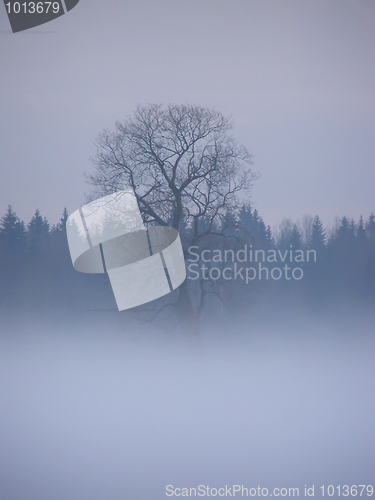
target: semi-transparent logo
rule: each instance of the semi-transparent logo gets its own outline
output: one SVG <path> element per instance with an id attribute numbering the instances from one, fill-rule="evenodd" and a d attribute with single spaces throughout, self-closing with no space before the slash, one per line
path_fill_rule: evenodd
<path id="1" fill-rule="evenodd" d="M 78 271 L 86 273 L 108 273 L 119 311 L 125 310 L 151 301 L 167 294 L 182 284 L 186 277 L 186 270 L 182 247 L 178 231 L 170 227 L 151 226 L 147 228 L 144 226 L 135 195 L 132 191 L 126 190 L 109 195 L 89 203 L 73 213 L 67 220 L 67 233 L 69 248 L 74 268 Z"/>

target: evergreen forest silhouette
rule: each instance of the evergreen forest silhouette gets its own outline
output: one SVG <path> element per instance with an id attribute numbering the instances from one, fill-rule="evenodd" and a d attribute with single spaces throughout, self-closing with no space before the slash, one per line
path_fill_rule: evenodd
<path id="1" fill-rule="evenodd" d="M 234 312 L 240 308 L 249 308 L 261 298 L 263 304 L 273 305 L 279 303 L 285 306 L 290 300 L 311 308 L 328 308 L 333 304 L 350 302 L 372 305 L 375 297 L 375 214 L 355 221 L 344 216 L 328 234 L 319 217 L 305 216 L 299 224 L 285 218 L 274 235 L 258 213 L 245 204 L 236 216 L 229 214 L 221 229 L 221 245 L 226 248 L 241 248 L 246 245 L 265 250 L 312 249 L 316 251 L 316 262 L 305 262 L 298 265 L 304 269 L 304 278 L 299 281 L 283 279 L 246 284 L 234 281 L 224 284 L 222 291 L 216 289 L 218 300 L 206 301 L 206 309 L 218 307 Z M 37 210 L 27 225 L 19 218 L 10 205 L 0 220 L 0 314 L 20 315 L 24 314 L 74 316 L 93 311 L 116 311 L 116 306 L 107 275 L 83 274 L 75 271 L 72 265 L 66 237 L 66 222 L 69 214 L 65 208 L 59 222 L 51 227 L 49 221 Z M 206 248 L 217 248 L 218 238 L 206 241 Z M 189 227 L 180 228 L 182 241 Z M 225 285 L 230 285 L 226 291 Z"/>

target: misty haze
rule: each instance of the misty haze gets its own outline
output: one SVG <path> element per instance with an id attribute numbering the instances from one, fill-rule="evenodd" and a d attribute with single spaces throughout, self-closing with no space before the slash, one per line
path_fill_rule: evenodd
<path id="1" fill-rule="evenodd" d="M 0 6 L 1 79 L 0 137 L 0 500 L 155 500 L 179 497 L 373 497 L 375 453 L 375 213 L 374 82 L 375 6 L 371 0 L 261 0 L 120 1 L 100 2 L 80 0 L 70 12 L 34 29 L 12 34 L 5 8 Z M 130 192 L 134 215 L 120 214 L 90 226 L 88 210 L 97 200 Z M 162 284 L 144 272 L 144 288 L 123 269 L 159 253 Z M 182 244 L 168 263 L 163 252 L 176 240 Z M 69 245 L 66 229 L 74 213 Z"/>

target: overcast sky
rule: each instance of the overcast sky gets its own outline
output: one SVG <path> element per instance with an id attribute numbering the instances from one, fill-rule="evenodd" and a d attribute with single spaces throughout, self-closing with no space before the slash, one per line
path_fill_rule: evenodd
<path id="1" fill-rule="evenodd" d="M 83 172 L 91 169 L 89 158 L 95 154 L 94 140 L 103 128 L 113 128 L 114 122 L 132 113 L 138 103 L 191 103 L 215 108 L 235 119 L 234 135 L 254 154 L 254 169 L 262 175 L 253 188 L 252 202 L 271 226 L 285 217 L 301 218 L 304 213 L 320 214 L 325 224 L 332 223 L 336 215 L 367 216 L 375 209 L 375 2 L 370 0 L 94 0 L 82 0 L 66 15 L 27 32 L 12 35 L 5 10 L 0 5 L 0 92 L 0 214 L 4 213 L 9 203 L 27 223 L 37 207 L 54 224 L 66 205 L 70 213 L 79 207 L 90 188 L 85 184 Z"/>

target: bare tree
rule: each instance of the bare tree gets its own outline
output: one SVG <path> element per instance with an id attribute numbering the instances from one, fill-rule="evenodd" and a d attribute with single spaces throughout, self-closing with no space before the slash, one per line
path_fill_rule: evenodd
<path id="1" fill-rule="evenodd" d="M 177 229 L 188 228 L 182 237 L 184 250 L 208 236 L 223 233 L 223 222 L 228 213 L 236 213 L 240 204 L 240 195 L 248 192 L 256 176 L 251 170 L 252 157 L 248 149 L 238 144 L 230 133 L 232 122 L 217 111 L 193 105 L 150 105 L 138 106 L 133 116 L 127 118 L 122 122 L 117 122 L 114 131 L 104 130 L 97 139 L 97 153 L 93 161 L 96 170 L 87 179 L 94 188 L 93 197 L 106 195 L 123 189 L 132 188 L 136 197 L 145 223 L 171 226 Z M 193 310 L 186 283 L 179 290 L 179 304 L 185 315 L 190 316 Z"/>
<path id="2" fill-rule="evenodd" d="M 314 218 L 311 215 L 305 214 L 302 218 L 301 230 L 303 239 L 303 243 L 306 248 L 310 245 L 312 232 L 313 222 Z"/>
<path id="3" fill-rule="evenodd" d="M 289 241 L 292 233 L 294 224 L 292 220 L 292 219 L 284 217 L 281 222 L 278 226 L 276 230 L 275 229 L 276 242 L 279 247 L 282 247 L 286 245 L 289 245 Z"/>

